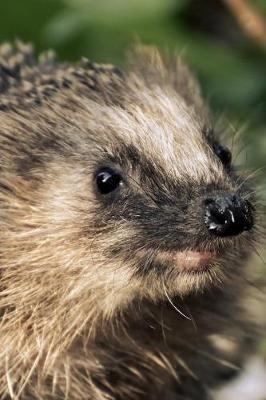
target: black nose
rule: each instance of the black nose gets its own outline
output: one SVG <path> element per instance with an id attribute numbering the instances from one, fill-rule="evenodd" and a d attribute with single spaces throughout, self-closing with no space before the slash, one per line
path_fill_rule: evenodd
<path id="1" fill-rule="evenodd" d="M 250 202 L 242 199 L 236 195 L 228 195 L 228 196 L 205 200 L 205 223 L 210 233 L 211 233 L 217 236 L 235 236 L 246 230 L 250 230 L 253 225 L 253 208 Z"/>

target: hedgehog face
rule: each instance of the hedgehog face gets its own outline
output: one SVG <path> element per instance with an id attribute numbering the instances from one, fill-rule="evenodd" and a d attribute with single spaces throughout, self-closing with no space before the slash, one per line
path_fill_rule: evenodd
<path id="1" fill-rule="evenodd" d="M 168 83 L 160 82 L 151 83 L 135 74 L 129 75 L 124 88 L 120 88 L 119 101 L 112 101 L 113 94 L 105 93 L 108 102 L 75 93 L 60 93 L 42 107 L 33 109 L 31 119 L 26 112 L 6 114 L 2 124 L 3 147 L 16 134 L 17 140 L 14 148 L 4 152 L 2 162 L 1 195 L 3 230 L 1 241 L 2 259 L 6 266 L 3 277 L 7 290 L 20 294 L 20 301 L 38 310 L 39 305 L 51 311 L 51 320 L 57 321 L 59 313 L 71 315 L 74 321 L 87 320 L 92 309 L 95 318 L 95 309 L 108 315 L 136 298 L 165 298 L 165 294 L 182 295 L 199 290 L 237 272 L 252 240 L 254 212 L 248 189 L 232 169 L 230 152 L 218 142 L 210 129 L 206 129 L 206 121 L 198 97 L 193 103 Z M 26 282 L 30 282 L 27 290 L 23 291 Z"/>
<path id="2" fill-rule="evenodd" d="M 29 251 L 36 272 L 40 253 L 43 257 L 38 274 L 46 267 L 41 280 L 47 279 L 47 264 L 56 283 L 64 293 L 63 298 L 67 301 L 95 302 L 107 314 L 136 298 L 149 297 L 153 299 L 164 298 L 166 292 L 171 295 L 182 295 L 200 290 L 211 284 L 216 284 L 227 276 L 237 273 L 242 257 L 246 256 L 247 243 L 251 243 L 254 213 L 248 189 L 235 174 L 231 165 L 229 150 L 217 142 L 210 130 L 206 131 L 192 109 L 186 105 L 178 95 L 168 94 L 158 89 L 146 89 L 140 96 L 142 103 L 132 101 L 126 108 L 97 104 L 86 99 L 79 102 L 72 121 L 59 108 L 55 114 L 62 120 L 55 129 L 60 129 L 59 133 L 52 132 L 53 141 L 46 144 L 46 159 L 34 168 L 24 162 L 24 180 L 28 177 L 27 185 L 33 185 L 33 198 L 29 202 L 34 204 L 28 214 L 24 211 L 24 218 L 30 214 L 30 228 L 23 228 L 21 235 L 28 247 L 30 235 L 36 238 Z M 20 172 L 23 164 L 20 159 Z"/>
<path id="3" fill-rule="evenodd" d="M 125 110 L 110 108 L 104 109 L 102 122 L 106 133 L 106 139 L 110 135 L 110 145 L 107 141 L 96 161 L 91 178 L 92 202 L 94 210 L 93 219 L 95 230 L 94 249 L 100 248 L 104 264 L 118 265 L 116 275 L 126 271 L 124 284 L 128 289 L 131 285 L 144 296 L 159 297 L 164 296 L 165 289 L 173 295 L 188 293 L 202 288 L 211 283 L 218 282 L 225 275 L 236 272 L 240 258 L 244 256 L 246 243 L 251 241 L 254 216 L 254 211 L 247 188 L 235 174 L 231 165 L 231 155 L 228 149 L 217 142 L 212 133 L 205 131 L 191 109 L 184 104 L 178 96 L 167 97 L 163 92 L 155 91 L 141 93 L 146 102 L 140 106 L 132 104 Z M 227 265 L 232 265 L 232 257 L 235 271 L 231 271 Z M 93 225 L 90 219 L 88 227 Z"/>

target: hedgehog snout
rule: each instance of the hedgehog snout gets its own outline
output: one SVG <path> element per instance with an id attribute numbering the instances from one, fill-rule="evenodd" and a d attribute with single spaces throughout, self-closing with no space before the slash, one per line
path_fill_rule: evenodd
<path id="1" fill-rule="evenodd" d="M 204 219 L 206 227 L 211 234 L 222 237 L 227 236 L 234 236 L 238 235 L 244 231 L 248 231 L 254 226 L 254 211 L 250 202 L 241 198 L 240 196 L 233 194 L 222 197 L 204 199 L 205 214 Z"/>

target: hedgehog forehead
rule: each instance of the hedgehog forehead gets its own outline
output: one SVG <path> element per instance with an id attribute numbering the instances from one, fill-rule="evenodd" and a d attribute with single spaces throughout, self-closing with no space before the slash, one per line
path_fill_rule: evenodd
<path id="1" fill-rule="evenodd" d="M 157 90 L 151 93 L 145 93 L 139 97 L 140 101 L 131 102 L 126 108 L 110 107 L 105 107 L 102 121 L 106 131 L 108 143 L 114 143 L 110 139 L 110 134 L 117 144 L 113 153 L 117 154 L 117 148 L 121 148 L 121 159 L 131 155 L 134 148 L 134 161 L 143 159 L 151 161 L 169 176 L 179 181 L 189 177 L 194 181 L 202 182 L 203 177 L 207 182 L 223 178 L 223 169 L 211 150 L 203 131 L 201 122 L 194 113 L 193 109 L 188 107 L 178 95 L 170 95 Z M 128 157 L 130 162 L 133 157 Z"/>

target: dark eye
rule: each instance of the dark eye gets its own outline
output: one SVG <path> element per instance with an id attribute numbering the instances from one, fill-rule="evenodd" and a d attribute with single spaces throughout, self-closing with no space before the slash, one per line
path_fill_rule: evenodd
<path id="1" fill-rule="evenodd" d="M 122 178 L 120 174 L 113 170 L 113 169 L 107 167 L 102 169 L 97 173 L 96 178 L 96 184 L 99 192 L 104 195 L 109 193 L 115 190 L 120 186 L 122 182 Z"/>
<path id="2" fill-rule="evenodd" d="M 231 163 L 232 157 L 232 155 L 229 149 L 226 147 L 219 144 L 215 144 L 214 147 L 214 151 L 215 153 L 220 159 L 224 165 L 225 167 L 229 167 Z"/>

